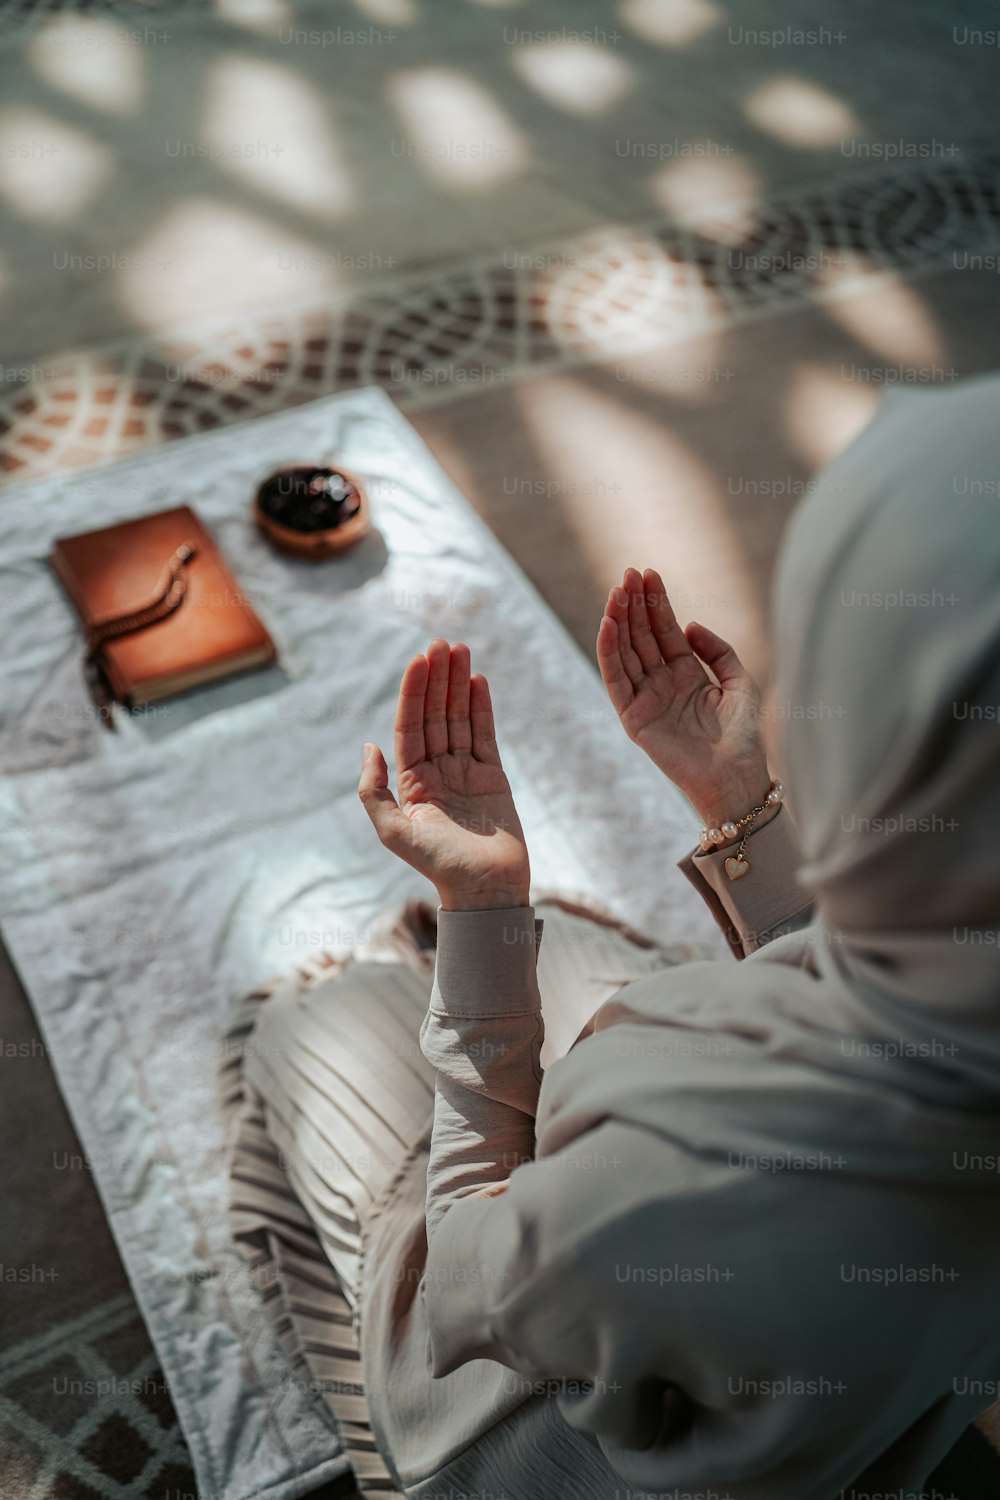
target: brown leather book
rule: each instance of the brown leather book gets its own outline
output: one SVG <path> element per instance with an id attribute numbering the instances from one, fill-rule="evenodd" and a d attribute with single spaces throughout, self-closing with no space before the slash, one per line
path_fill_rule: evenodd
<path id="1" fill-rule="evenodd" d="M 50 561 L 84 625 L 89 646 L 114 698 L 130 706 L 142 706 L 274 660 L 277 652 L 270 636 L 243 594 L 210 535 L 190 507 L 180 507 L 55 541 Z"/>

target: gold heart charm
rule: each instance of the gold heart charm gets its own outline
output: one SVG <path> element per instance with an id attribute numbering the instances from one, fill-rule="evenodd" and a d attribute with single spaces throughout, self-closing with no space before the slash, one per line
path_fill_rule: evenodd
<path id="1" fill-rule="evenodd" d="M 733 857 L 727 857 L 724 862 L 724 868 L 729 880 L 734 881 L 741 878 L 747 874 L 749 870 L 749 864 L 746 860 Z"/>

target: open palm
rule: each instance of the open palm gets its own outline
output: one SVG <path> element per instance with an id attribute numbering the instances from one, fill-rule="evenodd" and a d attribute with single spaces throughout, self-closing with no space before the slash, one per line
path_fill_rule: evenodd
<path id="1" fill-rule="evenodd" d="M 469 647 L 438 640 L 409 663 L 401 682 L 395 726 L 395 754 L 399 803 L 388 787 L 388 770 L 380 749 L 366 745 L 359 793 L 384 845 L 436 884 L 443 907 L 523 906 L 528 901 L 529 865 L 524 838 L 496 744 L 493 712 L 486 678 L 471 674 Z"/>
<path id="2" fill-rule="evenodd" d="M 597 656 L 605 687 L 627 733 L 689 798 L 709 823 L 739 811 L 768 789 L 766 759 L 759 731 L 760 692 L 729 644 L 702 625 L 692 623 L 683 631 L 676 619 L 660 575 L 649 568 L 642 575 L 634 567 L 626 570 L 622 587 L 611 590 L 597 638 Z"/>

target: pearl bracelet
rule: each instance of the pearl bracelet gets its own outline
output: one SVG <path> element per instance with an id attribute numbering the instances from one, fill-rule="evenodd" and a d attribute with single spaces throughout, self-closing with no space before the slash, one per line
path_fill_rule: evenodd
<path id="1" fill-rule="evenodd" d="M 772 780 L 769 790 L 763 802 L 738 819 L 725 821 L 719 827 L 703 828 L 698 839 L 704 853 L 728 842 L 742 833 L 742 838 L 734 856 L 727 858 L 724 863 L 725 872 L 730 880 L 735 880 L 749 873 L 749 863 L 744 857 L 748 837 L 757 818 L 767 807 L 779 804 L 784 798 L 784 787 L 778 780 Z"/>

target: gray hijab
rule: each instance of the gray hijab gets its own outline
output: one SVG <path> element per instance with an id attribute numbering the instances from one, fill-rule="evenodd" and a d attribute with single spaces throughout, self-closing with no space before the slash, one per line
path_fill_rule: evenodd
<path id="1" fill-rule="evenodd" d="M 782 701 L 811 704 L 820 695 L 833 716 L 790 718 L 783 752 L 806 862 L 801 876 L 816 898 L 820 918 L 841 940 L 818 947 L 823 975 L 870 1006 L 899 1036 L 952 1061 L 935 1080 L 935 1092 L 958 1103 L 996 1105 L 1000 1083 L 1000 381 L 990 378 L 945 393 L 892 396 L 875 422 L 831 469 L 829 485 L 802 510 L 785 549 L 778 587 L 777 620 Z"/>
<path id="2" fill-rule="evenodd" d="M 596 1202 L 590 1231 L 566 1214 L 565 1235 L 577 1248 L 561 1270 L 595 1323 L 596 1380 L 625 1385 L 654 1369 L 687 1398 L 687 1425 L 638 1452 L 608 1448 L 618 1469 L 641 1487 L 713 1485 L 741 1500 L 815 1500 L 918 1486 L 976 1413 L 1000 1378 L 1000 851 L 1000 380 L 985 380 L 945 393 L 894 396 L 800 511 L 784 552 L 777 593 L 779 699 L 812 711 L 785 716 L 784 768 L 806 858 L 801 877 L 815 899 L 815 921 L 741 962 L 692 963 L 630 984 L 598 1012 L 596 1032 L 546 1072 L 538 1113 L 538 1157 L 567 1149 L 589 1132 L 618 1127 L 661 1144 L 641 1182 L 614 1181 L 621 1203 L 612 1224 Z M 725 1256 L 733 1284 L 614 1292 L 613 1266 L 623 1260 L 686 1253 Z M 839 1380 L 837 1400 L 774 1395 L 789 1372 Z M 767 1397 L 733 1395 L 731 1372 L 752 1372 Z M 516 1338 L 539 1337 L 537 1305 Z M 572 1401 L 560 1398 L 567 1420 L 584 1425 Z M 614 1421 L 613 1401 L 588 1424 Z M 679 1032 L 704 1046 L 673 1046 Z"/>
<path id="3" fill-rule="evenodd" d="M 1000 380 L 989 379 L 945 393 L 893 396 L 870 427 L 834 464 L 795 520 L 783 554 L 777 588 L 778 701 L 811 711 L 785 714 L 784 762 L 805 861 L 800 877 L 816 901 L 813 924 L 739 964 L 691 964 L 676 972 L 670 985 L 634 984 L 601 1009 L 599 1030 L 635 1012 L 674 1027 L 732 1032 L 750 1065 L 765 1070 L 772 1089 L 769 1105 L 726 1092 L 727 1066 L 710 1080 L 724 1091 L 710 1117 L 687 1126 L 721 1148 L 730 1129 L 767 1143 L 839 1140 L 870 1167 L 953 1180 L 952 1151 L 967 1147 L 1000 1152 L 1000 517 Z M 573 1051 L 554 1069 L 543 1106 L 601 1086 Z M 653 1067 L 630 1109 L 652 1121 L 670 1110 L 660 1071 Z M 892 1129 L 875 1132 L 860 1099 L 894 1102 Z M 783 1089 L 804 1070 L 807 1108 L 794 1088 L 785 1118 Z M 677 1087 L 700 1089 L 707 1079 L 690 1074 Z M 845 1101 L 825 1113 L 827 1095 Z"/>

